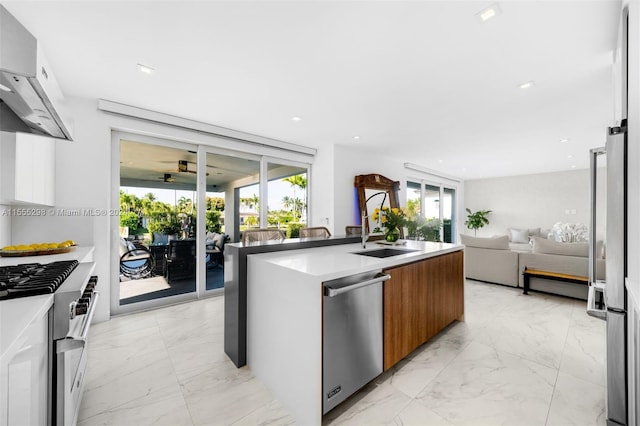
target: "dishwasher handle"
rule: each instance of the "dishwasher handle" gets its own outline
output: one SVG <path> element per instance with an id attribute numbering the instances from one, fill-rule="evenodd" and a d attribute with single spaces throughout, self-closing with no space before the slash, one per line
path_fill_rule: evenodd
<path id="1" fill-rule="evenodd" d="M 324 295 L 330 297 L 334 297 L 344 293 L 358 289 L 367 286 L 374 284 L 383 282 L 392 278 L 389 274 L 378 273 L 373 278 L 350 285 L 343 287 L 337 288 L 333 288 L 328 285 L 325 285 L 324 290 Z"/>

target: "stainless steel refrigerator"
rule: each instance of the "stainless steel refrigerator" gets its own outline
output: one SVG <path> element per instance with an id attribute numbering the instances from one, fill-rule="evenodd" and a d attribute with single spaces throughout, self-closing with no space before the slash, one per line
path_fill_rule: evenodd
<path id="1" fill-rule="evenodd" d="M 627 185 L 627 137 L 626 120 L 622 120 L 621 125 L 609 128 L 605 148 L 591 149 L 591 213 L 590 236 L 590 280 L 587 314 L 606 320 L 606 375 L 607 397 L 607 425 L 628 425 L 627 397 L 627 296 L 624 279 L 627 275 L 626 253 L 627 207 L 626 203 Z M 598 229 L 602 229 L 602 223 L 606 223 L 605 239 L 606 255 L 606 279 L 602 282 L 596 281 L 598 264 L 597 260 L 603 256 L 597 252 Z M 602 156 L 606 157 L 606 167 L 602 163 Z M 601 202 L 605 205 L 606 209 L 598 208 Z"/>

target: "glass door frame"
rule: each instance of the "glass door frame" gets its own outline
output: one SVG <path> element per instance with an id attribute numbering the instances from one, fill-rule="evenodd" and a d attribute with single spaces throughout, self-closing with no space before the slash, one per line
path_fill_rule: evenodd
<path id="1" fill-rule="evenodd" d="M 274 164 L 286 166 L 305 168 L 307 176 L 307 185 L 305 191 L 305 199 L 307 204 L 306 211 L 307 224 L 311 223 L 311 201 L 309 196 L 311 192 L 311 170 L 312 166 L 311 163 L 306 163 L 278 158 L 269 156 L 263 156 L 261 161 L 260 186 L 260 228 L 268 228 L 268 223 L 267 219 L 268 213 L 268 181 L 269 183 L 268 168 L 268 164 Z"/>
<path id="2" fill-rule="evenodd" d="M 196 233 L 196 290 L 192 292 L 122 305 L 120 303 L 120 284 L 119 277 L 120 273 L 118 253 L 116 249 L 119 244 L 119 218 L 116 214 L 111 219 L 110 251 L 111 265 L 111 275 L 112 279 L 110 295 L 110 303 L 111 315 L 126 314 L 196 299 L 200 293 L 199 286 L 206 286 L 206 281 L 201 281 L 199 273 L 201 265 L 205 260 L 198 251 L 203 235 Z M 197 152 L 199 145 L 180 141 L 117 130 L 113 129 L 111 133 L 112 185 L 111 191 L 112 209 L 119 209 L 120 169 L 120 144 L 122 140 L 129 140 L 133 142 Z M 196 192 L 198 190 L 200 175 L 200 170 L 198 169 Z M 196 226 L 202 221 L 198 220 Z"/>

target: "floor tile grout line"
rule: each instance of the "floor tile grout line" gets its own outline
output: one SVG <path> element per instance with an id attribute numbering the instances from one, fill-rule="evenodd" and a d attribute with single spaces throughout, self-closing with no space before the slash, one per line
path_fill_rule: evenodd
<path id="1" fill-rule="evenodd" d="M 86 418 L 82 419 L 82 422 L 85 422 L 100 415 L 107 413 L 119 411 L 121 408 L 130 403 L 142 400 L 149 394 L 145 392 L 145 394 L 137 398 L 129 400 L 117 405 L 114 405 L 104 410 Z M 161 335 L 159 325 L 156 321 L 156 327 L 158 327 L 158 331 L 162 339 L 162 333 Z M 117 381 L 119 377 L 115 379 Z M 112 383 L 111 381 L 107 383 Z M 164 346 L 164 340 L 163 343 Z M 173 363 L 172 366 L 173 369 Z M 155 317 L 154 320 L 155 322 Z M 171 362 L 170 358 L 169 359 Z"/>
<path id="2" fill-rule="evenodd" d="M 181 397 L 186 409 L 189 414 L 191 425 L 195 425 L 195 424 L 191 410 L 184 394 L 183 384 L 179 378 L 176 369 L 174 362 L 170 354 L 168 345 L 164 335 L 159 321 L 158 320 L 158 315 L 163 311 L 159 310 L 154 313 L 153 316 L 159 330 L 159 333 L 162 340 L 163 345 L 172 368 L 172 372 L 177 382 Z"/>
<path id="3" fill-rule="evenodd" d="M 554 398 L 556 394 L 558 381 L 567 346 L 568 337 L 572 329 L 575 325 L 573 315 L 577 305 L 573 305 L 571 312 L 571 315 L 569 325 L 565 334 L 565 337 L 559 364 L 556 371 L 556 375 L 550 400 L 545 421 L 545 425 L 548 425 Z"/>
<path id="4" fill-rule="evenodd" d="M 416 397 L 409 397 L 413 400 L 416 400 L 421 393 L 426 389 L 428 385 L 438 378 L 446 368 L 450 366 L 453 361 L 457 359 L 461 354 L 473 341 L 473 339 L 469 339 L 471 340 L 465 342 L 465 344 L 461 346 L 458 353 L 448 362 L 444 365 L 432 379 L 426 383 L 416 395 Z"/>

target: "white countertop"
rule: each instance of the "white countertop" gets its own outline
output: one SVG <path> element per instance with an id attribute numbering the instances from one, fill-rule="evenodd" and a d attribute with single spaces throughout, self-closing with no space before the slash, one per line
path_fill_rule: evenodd
<path id="1" fill-rule="evenodd" d="M 382 269 L 416 261 L 464 249 L 464 245 L 456 244 L 406 240 L 406 245 L 397 245 L 391 246 L 373 242 L 367 242 L 366 249 L 362 249 L 360 243 L 336 245 L 322 247 L 248 255 L 270 263 L 318 278 L 322 281 L 333 279 L 378 269 Z M 379 258 L 354 254 L 357 252 L 377 250 L 383 248 L 392 248 L 402 250 L 418 250 L 399 255 L 383 258 Z"/>
<path id="2" fill-rule="evenodd" d="M 42 295 L 19 298 L 0 302 L 0 358 L 4 358 L 5 354 L 13 350 L 18 342 L 20 337 L 33 320 L 43 315 L 53 304 L 53 294 Z"/>
<path id="3" fill-rule="evenodd" d="M 24 331 L 33 320 L 40 316 L 52 306 L 53 300 L 53 294 L 43 295 L 25 297 L 0 301 L 0 356 L 4 357 L 5 353 L 9 352 L 17 342 Z M 88 247 L 77 247 L 71 252 L 53 255 L 17 257 L 4 257 L 0 258 L 0 266 L 6 266 L 17 265 L 27 263 L 49 263 L 62 260 L 77 260 L 81 263 L 85 262 L 89 262 L 93 260 L 94 246 Z"/>

